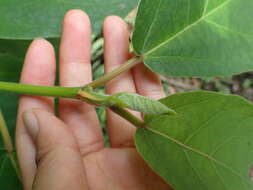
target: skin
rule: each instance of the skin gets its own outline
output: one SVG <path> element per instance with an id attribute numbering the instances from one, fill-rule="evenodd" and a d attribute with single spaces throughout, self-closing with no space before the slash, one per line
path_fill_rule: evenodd
<path id="1" fill-rule="evenodd" d="M 110 111 L 107 111 L 107 125 L 111 144 L 110 148 L 104 148 L 102 133 L 96 113 L 93 107 L 77 100 L 61 99 L 59 103 L 58 117 L 55 116 L 54 102 L 53 98 L 43 97 L 20 96 L 16 136 L 17 152 L 25 190 L 35 189 L 44 190 L 120 190 L 170 190 L 169 186 L 149 168 L 136 152 L 133 141 L 136 128 Z M 81 86 L 91 82 L 92 78 L 90 59 L 91 43 L 90 39 L 91 31 L 89 18 L 85 13 L 79 10 L 71 10 L 65 15 L 60 47 L 59 80 L 61 86 Z M 36 39 L 31 44 L 27 53 L 21 76 L 21 83 L 37 85 L 53 86 L 55 82 L 56 68 L 55 54 L 52 45 L 44 39 Z M 141 64 L 108 83 L 105 90 L 110 94 L 121 92 L 133 92 L 156 99 L 163 97 L 164 95 L 160 79 Z M 105 41 L 105 72 L 108 73 L 124 63 L 130 56 L 128 51 L 129 43 L 129 32 L 126 23 L 118 17 L 112 16 L 105 19 L 103 30 Z M 39 128 L 27 130 L 27 123 L 36 121 Z M 141 117 L 140 113 L 133 112 L 137 117 Z"/>

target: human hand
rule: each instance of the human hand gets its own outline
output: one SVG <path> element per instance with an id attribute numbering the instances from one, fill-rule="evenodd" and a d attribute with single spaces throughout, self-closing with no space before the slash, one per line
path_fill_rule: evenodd
<path id="1" fill-rule="evenodd" d="M 94 108 L 87 104 L 76 100 L 60 99 L 59 104 L 59 119 L 55 115 L 55 107 L 53 98 L 43 97 L 21 96 L 20 99 L 16 135 L 17 152 L 25 190 L 35 189 L 46 190 L 125 190 L 166 190 L 170 189 L 145 163 L 136 152 L 133 140 L 135 129 L 132 125 L 110 111 L 107 111 L 107 123 L 111 147 L 105 148 L 103 142 L 103 137 L 97 116 Z M 59 80 L 61 86 L 82 86 L 92 81 L 91 63 L 90 65 L 91 34 L 90 23 L 87 15 L 79 10 L 72 10 L 67 13 L 64 20 L 60 49 Z M 56 67 L 54 50 L 51 44 L 43 39 L 36 39 L 30 46 L 27 53 L 21 76 L 21 83 L 40 85 L 53 86 L 55 82 Z M 108 94 L 113 94 L 119 92 L 132 92 L 158 99 L 164 96 L 160 80 L 156 75 L 152 73 L 142 65 L 138 65 L 137 67 L 121 75 L 115 80 L 109 82 L 106 88 Z M 105 51 L 105 71 L 108 73 L 124 63 L 129 57 L 129 31 L 123 20 L 115 16 L 109 16 L 104 23 Z M 133 112 L 136 116 L 141 117 L 139 113 Z"/>

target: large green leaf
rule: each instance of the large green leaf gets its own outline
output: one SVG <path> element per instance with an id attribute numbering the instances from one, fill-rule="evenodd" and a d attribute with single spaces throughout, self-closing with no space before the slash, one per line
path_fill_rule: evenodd
<path id="1" fill-rule="evenodd" d="M 177 190 L 187 190 L 191 189 L 198 190 L 253 190 L 253 182 L 250 175 L 250 171 L 253 166 L 253 105 L 240 97 L 207 92 L 194 92 L 188 93 L 177 94 L 161 100 L 161 101 L 177 112 L 177 115 L 171 116 L 165 115 L 158 117 L 148 118 L 149 123 L 147 128 L 138 129 L 136 136 L 136 141 L 137 149 L 150 166 Z"/>
<path id="2" fill-rule="evenodd" d="M 17 168 L 16 157 L 15 152 L 11 153 L 8 153 L 6 149 L 8 148 L 9 151 L 13 151 L 10 146 L 9 141 L 7 144 L 7 139 L 9 139 L 8 131 L 7 133 L 6 131 L 7 127 L 4 120 L 3 116 L 0 109 L 0 189 L 13 189 L 15 190 L 22 189 L 21 180 L 20 182 L 18 167 Z M 4 135 L 6 141 L 5 145 L 2 141 Z"/>
<path id="3" fill-rule="evenodd" d="M 144 56 L 144 61 L 147 66 L 154 71 L 165 75 L 186 76 L 223 76 L 251 70 L 253 69 L 253 24 L 252 20 L 253 16 L 253 0 L 141 0 L 135 26 L 135 31 L 133 37 L 133 46 L 136 52 Z"/>
<path id="4" fill-rule="evenodd" d="M 23 190 L 22 185 L 19 178 L 18 178 L 15 170 L 11 161 L 9 157 L 6 153 L 2 154 L 0 152 L 0 189 L 7 190 Z"/>
<path id="5" fill-rule="evenodd" d="M 0 40 L 0 80 L 3 81 L 17 81 L 21 70 L 24 57 L 24 52 L 27 48 L 27 42 L 18 41 L 4 40 Z"/>
<path id="6" fill-rule="evenodd" d="M 0 40 L 0 81 L 17 82 L 19 81 L 19 77 L 23 62 L 25 51 L 27 50 L 28 44 L 31 42 L 27 41 L 18 41 L 4 40 Z M 8 93 L 4 93 L 0 92 L 0 107 L 2 110 L 5 116 L 5 118 L 10 129 L 12 136 L 14 135 L 15 120 L 16 116 L 17 104 L 17 96 Z"/>
<path id="7" fill-rule="evenodd" d="M 29 39 L 37 37 L 58 37 L 60 33 L 60 28 L 63 16 L 69 9 L 81 9 L 87 12 L 91 18 L 93 24 L 94 32 L 98 32 L 101 27 L 101 23 L 105 16 L 111 15 L 113 14 L 122 16 L 126 16 L 137 4 L 139 0 L 31 0 L 23 0 L 22 3 L 17 0 L 4 0 L 0 2 L 0 11 L 1 15 L 0 20 L 0 38 L 23 39 Z"/>
<path id="8" fill-rule="evenodd" d="M 18 41 L 4 40 L 0 40 L 0 81 L 9 81 L 16 82 L 18 81 L 24 57 L 25 52 L 29 43 L 28 41 Z M 0 134 L 0 189 L 4 189 L 8 190 L 10 189 L 17 190 L 22 189 L 22 186 L 12 162 L 10 159 L 10 157 L 6 151 Z M 15 125 L 16 121 L 17 107 L 17 96 L 12 94 L 6 93 L 0 93 L 0 107 L 2 110 L 6 121 L 8 125 L 8 129 L 11 135 L 12 139 L 14 139 Z"/>

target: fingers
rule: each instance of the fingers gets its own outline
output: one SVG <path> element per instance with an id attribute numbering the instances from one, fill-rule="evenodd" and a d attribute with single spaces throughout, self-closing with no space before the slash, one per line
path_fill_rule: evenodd
<path id="1" fill-rule="evenodd" d="M 87 15 L 83 12 L 79 10 L 70 10 L 65 16 L 63 26 L 63 31 L 60 49 L 60 82 L 61 86 L 82 86 L 92 81 L 92 77 L 90 60 L 91 42 L 91 28 L 89 19 Z M 81 151 L 83 155 L 87 154 L 93 151 L 97 151 L 103 147 L 103 139 L 97 116 L 94 108 L 85 103 L 79 101 L 62 99 L 59 103 L 59 111 L 60 117 L 71 129 L 78 141 Z"/>
<path id="2" fill-rule="evenodd" d="M 114 16 L 110 16 L 105 20 L 104 25 L 105 49 L 105 72 L 108 73 L 125 63 L 129 57 L 129 33 L 127 25 L 121 18 Z M 107 113 L 107 121 L 110 139 L 111 147 L 129 146 L 129 144 L 133 144 L 133 137 L 135 130 L 133 126 L 123 119 L 109 110 Z M 120 92 L 134 92 L 136 91 L 133 78 L 130 70 L 129 72 L 124 73 L 118 77 L 107 84 L 106 88 L 107 94 L 112 94 Z"/>
<path id="3" fill-rule="evenodd" d="M 60 120 L 54 116 L 54 114 L 41 110 L 28 110 L 23 115 L 23 120 L 26 128 L 36 147 L 36 154 L 37 170 L 36 177 L 33 183 L 32 189 L 52 189 L 56 190 L 69 189 L 84 190 L 88 189 L 86 179 L 85 172 L 81 155 L 79 151 L 79 148 L 72 133 L 66 125 Z"/>
<path id="4" fill-rule="evenodd" d="M 138 93 L 144 96 L 146 96 L 157 100 L 163 98 L 165 95 L 159 76 L 149 70 L 144 64 L 139 64 L 141 65 L 137 65 L 133 70 L 136 88 Z"/>
<path id="5" fill-rule="evenodd" d="M 91 29 L 90 22 L 88 17 L 85 13 L 80 10 L 70 10 L 65 16 L 63 23 L 63 29 L 61 41 L 60 52 L 60 63 L 61 61 L 60 74 L 61 74 L 60 79 L 61 84 L 65 86 L 76 86 L 83 85 L 91 81 L 92 77 L 91 72 L 90 56 L 91 46 Z"/>
<path id="6" fill-rule="evenodd" d="M 30 189 L 36 171 L 35 156 L 35 147 L 34 147 L 31 139 L 27 133 L 21 116 L 24 111 L 34 108 L 38 108 L 47 110 L 53 113 L 54 107 L 54 103 L 52 98 L 42 97 L 21 96 L 20 98 L 17 122 L 16 135 L 16 142 L 17 152 L 19 160 L 23 181 L 25 189 Z M 43 39 L 37 39 L 32 42 L 27 53 L 24 64 L 21 76 L 21 83 L 39 85 L 45 85 L 50 86 L 54 85 L 55 77 L 55 60 L 54 49 L 50 43 Z"/>

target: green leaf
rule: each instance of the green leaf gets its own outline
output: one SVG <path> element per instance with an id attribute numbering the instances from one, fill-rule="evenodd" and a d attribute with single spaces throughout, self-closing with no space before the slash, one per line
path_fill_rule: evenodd
<path id="1" fill-rule="evenodd" d="M 17 82 L 19 79 L 20 72 L 23 62 L 25 52 L 30 42 L 26 41 L 18 41 L 4 40 L 0 40 L 0 81 L 8 81 Z M 9 155 L 5 149 L 2 138 L 0 134 L 0 189 L 4 189 L 23 190 L 22 185 L 15 169 Z M 2 110 L 6 121 L 8 125 L 8 129 L 13 139 L 14 139 L 15 125 L 16 121 L 17 107 L 17 96 L 12 94 L 6 93 L 0 93 L 0 107 Z"/>
<path id="2" fill-rule="evenodd" d="M 133 35 L 133 47 L 137 53 L 144 56 L 144 62 L 150 69 L 163 75 L 186 76 L 225 76 L 251 70 L 253 69 L 253 24 L 252 20 L 253 16 L 253 0 L 141 0 L 136 20 L 135 31 Z"/>
<path id="3" fill-rule="evenodd" d="M 3 121 L 2 115 L 0 115 L 1 119 L 0 120 L 0 189 L 16 189 L 14 190 L 22 189 L 22 187 L 21 182 L 19 176 L 19 172 L 17 166 L 16 156 L 14 152 L 12 153 L 10 153 L 10 151 L 14 151 L 12 149 L 12 147 L 8 141 L 7 143 L 7 139 L 9 139 L 8 131 L 7 133 L 6 131 L 6 127 L 5 122 L 1 122 Z M 6 141 L 6 147 L 4 146 L 3 139 L 3 135 L 1 134 L 4 134 Z M 7 149 L 8 146 L 9 153 L 6 149 Z M 0 109 L 0 114 L 2 114 L 1 111 Z"/>
<path id="4" fill-rule="evenodd" d="M 0 50 L 0 81 L 17 82 L 19 81 L 20 72 L 22 67 L 25 52 L 27 49 L 28 45 L 31 41 L 18 41 L 4 40 L 0 40 L 0 45 L 1 43 Z M 0 92 L 0 107 L 4 113 L 7 124 L 9 127 L 11 135 L 14 136 L 15 122 L 17 106 L 17 96 L 12 94 Z"/>
<path id="5" fill-rule="evenodd" d="M 19 79 L 19 77 L 24 58 L 24 54 L 30 42 L 28 41 L 18 41 L 4 40 L 0 40 L 0 81 L 4 81 L 17 82 Z M 5 189 L 22 190 L 23 188 L 20 180 L 15 169 L 13 163 L 17 160 L 11 160 L 10 156 L 7 152 L 4 146 L 1 135 L 0 136 L 0 189 Z M 8 129 L 12 139 L 14 139 L 15 125 L 16 125 L 17 105 L 18 99 L 16 95 L 7 93 L 0 92 L 0 107 L 4 113 L 5 119 L 8 125 Z M 15 153 L 13 153 L 13 158 L 15 157 Z"/>
<path id="6" fill-rule="evenodd" d="M 111 98 L 115 99 L 118 103 L 117 106 L 121 107 L 125 107 L 133 110 L 148 114 L 176 114 L 175 111 L 174 111 L 160 102 L 150 98 L 138 95 L 139 94 L 129 93 L 120 93 L 113 95 Z"/>
<path id="7" fill-rule="evenodd" d="M 17 175 L 15 170 L 9 157 L 6 153 L 2 154 L 0 152 L 0 189 L 7 190 L 23 190 L 22 185 Z"/>
<path id="8" fill-rule="evenodd" d="M 101 23 L 105 16 L 112 15 L 126 16 L 132 9 L 136 7 L 138 0 L 69 0 L 27 0 L 23 0 L 21 4 L 19 0 L 9 0 L 7 1 L 0 1 L 0 10 L 1 14 L 0 21 L 0 38 L 9 39 L 30 39 L 38 37 L 58 37 L 60 34 L 61 23 L 64 15 L 69 9 L 81 9 L 87 12 L 91 18 L 93 25 L 94 32 L 98 33 L 101 28 Z"/>
<path id="9" fill-rule="evenodd" d="M 174 188 L 177 190 L 187 190 L 191 189 L 198 190 L 252 190 L 253 186 L 253 182 L 250 175 L 253 165 L 253 105 L 242 98 L 234 96 L 208 92 L 195 92 L 191 93 L 184 93 L 171 96 L 160 101 L 165 104 L 177 112 L 174 116 L 165 115 L 158 117 L 149 118 L 148 127 L 138 129 L 136 135 L 136 145 L 139 152 L 148 164 Z"/>
<path id="10" fill-rule="evenodd" d="M 6 40 L 0 39 L 0 81 L 16 82 L 19 81 L 19 77 L 23 63 L 25 55 L 26 52 L 31 41 L 19 40 Z"/>

